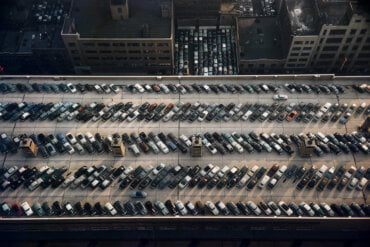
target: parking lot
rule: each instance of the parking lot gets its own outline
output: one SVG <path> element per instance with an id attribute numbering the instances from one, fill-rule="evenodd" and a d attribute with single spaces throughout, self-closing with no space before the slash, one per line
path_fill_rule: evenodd
<path id="1" fill-rule="evenodd" d="M 226 155 L 213 155 L 205 151 L 203 157 L 197 158 L 180 152 L 165 154 L 149 154 L 136 157 L 129 151 L 122 159 L 107 154 L 99 155 L 59 155 L 46 159 L 38 158 L 25 158 L 20 151 L 16 155 L 8 154 L 0 156 L 4 167 L 27 165 L 31 167 L 41 167 L 45 165 L 59 167 L 66 166 L 72 172 L 82 166 L 103 165 L 117 167 L 121 165 L 134 167 L 151 165 L 155 167 L 159 164 L 192 166 L 197 165 L 204 167 L 210 164 L 221 166 L 238 167 L 259 165 L 268 169 L 275 164 L 304 166 L 308 168 L 313 165 L 319 168 L 323 165 L 348 168 L 352 166 L 370 168 L 369 156 L 361 153 L 345 155 L 326 154 L 321 157 L 302 158 L 296 154 L 290 156 L 273 153 L 234 153 Z M 167 133 L 171 132 L 177 137 L 183 134 L 189 136 L 197 133 L 214 132 L 263 133 L 292 134 L 321 132 L 325 134 L 342 133 L 352 133 L 364 122 L 364 116 L 352 117 L 347 124 L 331 123 L 310 123 L 306 124 L 294 122 L 262 122 L 257 121 L 201 122 L 196 121 L 192 123 L 176 121 L 162 122 L 100 122 L 50 121 L 0 122 L 1 130 L 10 136 L 25 133 L 72 133 L 85 132 L 108 134 L 119 133 L 162 132 Z M 191 84 L 196 83 L 231 84 L 271 84 L 280 87 L 279 92 L 286 94 L 290 97 L 285 103 L 334 103 L 360 104 L 364 102 L 370 104 L 369 94 L 359 94 L 347 85 L 367 83 L 366 79 L 357 78 L 317 79 L 308 76 L 301 78 L 275 78 L 229 77 L 221 78 L 213 77 L 191 78 L 187 79 L 173 77 L 165 78 L 69 78 L 64 82 L 101 84 L 103 83 L 121 85 L 138 83 Z M 297 191 L 291 179 L 286 182 L 282 179 L 273 190 L 255 188 L 250 191 L 243 189 L 210 189 L 187 188 L 183 190 L 166 188 L 162 190 L 146 188 L 148 195 L 147 199 L 152 201 L 159 200 L 164 201 L 168 199 L 186 201 L 210 200 L 215 201 L 261 201 L 310 202 L 343 203 L 367 203 L 368 191 L 362 192 L 344 190 L 340 192 L 335 190 L 319 192 L 312 190 Z M 125 92 L 116 95 L 89 93 L 83 94 L 41 94 L 37 93 L 23 94 L 18 93 L 2 95 L 2 102 L 64 102 L 68 101 L 87 104 L 94 102 L 102 103 L 131 101 L 135 103 L 174 103 L 178 101 L 193 103 L 197 101 L 204 103 L 258 103 L 273 104 L 272 93 L 250 94 L 158 94 L 154 93 L 134 94 Z M 112 202 L 118 200 L 125 201 L 129 200 L 130 189 L 119 190 L 117 182 L 105 190 L 77 189 L 48 188 L 32 191 L 22 188 L 12 191 L 8 189 L 0 194 L 0 201 L 14 202 L 59 201 L 65 202 L 90 201 Z M 291 94 L 283 90 L 283 84 L 288 83 L 323 84 L 339 84 L 347 89 L 342 95 Z M 2 80 L 14 83 L 22 82 L 27 83 L 61 83 L 50 78 L 15 78 Z"/>

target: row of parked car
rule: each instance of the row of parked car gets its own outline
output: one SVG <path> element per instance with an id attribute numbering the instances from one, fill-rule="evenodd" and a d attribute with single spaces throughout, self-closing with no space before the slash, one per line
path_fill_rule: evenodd
<path id="1" fill-rule="evenodd" d="M 0 180 L 0 191 L 15 190 L 21 186 L 31 191 L 41 188 L 61 188 L 99 189 L 104 190 L 111 185 L 118 186 L 122 190 L 128 188 L 139 191 L 131 197 L 146 197 L 146 193 L 141 191 L 148 188 L 161 190 L 166 188 L 182 190 L 186 188 L 211 189 L 245 189 L 249 191 L 255 188 L 273 190 L 280 180 L 286 181 L 292 179 L 298 191 L 305 189 L 310 190 L 315 189 L 319 192 L 336 188 L 337 191 L 357 191 L 370 190 L 370 185 L 367 186 L 370 175 L 370 168 L 366 169 L 362 166 L 358 169 L 353 166 L 349 168 L 322 165 L 321 167 L 312 166 L 308 168 L 304 166 L 299 167 L 295 165 L 290 166 L 275 164 L 268 169 L 255 165 L 251 167 L 245 166 L 239 167 L 235 166 L 231 167 L 227 166 L 222 167 L 209 164 L 203 168 L 199 166 L 168 165 L 161 163 L 155 167 L 151 165 L 133 167 L 123 165 L 117 168 L 110 166 L 102 165 L 98 167 L 94 166 L 83 166 L 72 173 L 65 166 L 58 168 L 45 165 L 39 168 L 24 166 L 19 168 L 15 166 L 1 169 Z"/>
<path id="2" fill-rule="evenodd" d="M 51 205 L 47 202 L 42 203 L 36 202 L 31 206 L 28 202 L 7 204 L 5 201 L 1 205 L 1 215 L 5 217 L 46 217 L 55 216 L 62 217 L 85 216 L 184 216 L 257 216 L 314 217 L 370 217 L 370 205 L 360 204 L 354 202 L 349 205 L 345 203 L 337 204 L 334 203 L 330 205 L 324 202 L 317 203 L 313 202 L 309 203 L 304 202 L 298 203 L 293 202 L 287 203 L 283 201 L 276 202 L 272 201 L 265 202 L 261 201 L 257 203 L 250 201 L 245 202 L 239 201 L 237 203 L 218 201 L 215 203 L 211 201 L 197 201 L 193 204 L 190 200 L 185 203 L 179 200 L 175 201 L 168 200 L 164 202 L 158 200 L 154 202 L 149 201 L 143 202 L 139 200 L 135 201 L 128 201 L 124 203 L 118 200 L 113 203 L 108 202 L 104 204 L 99 202 L 92 204 L 88 202 L 83 203 L 79 202 L 74 203 L 68 202 L 62 203 L 58 201 L 53 202 Z"/>
<path id="3" fill-rule="evenodd" d="M 187 75 L 191 74 L 208 76 L 209 75 L 230 75 L 237 74 L 238 72 L 236 60 L 235 32 L 233 28 L 202 29 L 196 28 L 198 29 L 179 29 L 176 31 L 174 48 L 175 62 L 175 74 L 183 75 Z"/>
<path id="4" fill-rule="evenodd" d="M 236 132 L 229 133 L 225 132 L 220 133 L 216 132 L 212 133 L 196 134 L 189 136 L 183 134 L 178 137 L 171 133 L 165 134 L 161 132 L 157 135 L 150 131 L 148 135 L 144 132 L 127 134 L 127 133 L 122 134 L 116 133 L 103 137 L 99 132 L 94 135 L 89 132 L 85 134 L 77 133 L 75 137 L 71 132 L 64 135 L 61 132 L 55 135 L 51 134 L 23 134 L 10 138 L 4 132 L 0 136 L 0 151 L 3 153 L 17 153 L 20 143 L 27 138 L 31 138 L 38 148 L 39 154 L 45 158 L 59 154 L 75 154 L 112 153 L 112 147 L 113 143 L 119 143 L 122 141 L 126 149 L 136 156 L 153 153 L 154 154 L 174 152 L 188 153 L 192 146 L 192 142 L 198 139 L 202 146 L 206 148 L 212 155 L 219 154 L 244 153 L 263 152 L 293 155 L 295 152 L 293 145 L 298 148 L 304 146 L 307 141 L 309 141 L 314 153 L 319 157 L 326 153 L 341 154 L 361 153 L 369 154 L 370 144 L 365 136 L 358 132 L 347 133 L 343 134 L 338 133 L 325 135 L 319 131 L 317 134 L 310 133 L 304 134 L 304 133 L 288 135 L 271 133 L 272 134 L 260 133 L 259 135 L 253 132 L 239 134 Z"/>
<path id="5" fill-rule="evenodd" d="M 136 104 L 132 102 L 121 103 L 116 103 L 112 102 L 108 104 L 94 102 L 86 105 L 70 102 L 46 103 L 23 102 L 19 103 L 4 102 L 0 104 L 0 116 L 3 121 L 24 121 L 28 120 L 33 121 L 57 120 L 59 122 L 66 121 L 95 122 L 100 121 L 104 122 L 108 121 L 113 122 L 130 122 L 137 121 L 154 122 L 161 121 L 166 122 L 170 121 L 203 122 L 239 121 L 240 120 L 253 122 L 257 120 L 261 122 L 271 122 L 275 121 L 279 123 L 285 121 L 289 122 L 294 120 L 297 122 L 307 123 L 311 122 L 316 123 L 338 122 L 345 125 L 352 117 L 356 117 L 363 114 L 366 116 L 370 115 L 370 106 L 364 102 L 358 106 L 354 104 L 349 105 L 345 103 L 341 104 L 333 104 L 328 102 L 324 104 L 316 103 L 297 103 L 283 104 L 276 103 L 270 104 L 251 103 L 240 104 L 230 103 L 225 105 L 216 103 L 208 104 L 197 102 L 193 104 L 180 102 L 173 104 L 143 102 L 143 104 Z"/>
<path id="6" fill-rule="evenodd" d="M 212 93 L 216 94 L 225 93 L 237 94 L 235 93 L 243 94 L 247 93 L 251 94 L 274 93 L 279 92 L 282 88 L 291 93 L 305 93 L 309 94 L 313 93 L 320 94 L 341 94 L 345 92 L 346 88 L 340 85 L 332 84 L 326 84 L 314 85 L 285 83 L 282 87 L 271 84 L 233 84 L 229 83 L 223 84 L 199 84 L 195 83 L 190 85 L 184 84 L 167 84 L 163 83 L 155 84 L 140 84 L 140 83 L 120 85 L 110 84 L 96 84 L 66 83 L 55 84 L 43 83 L 24 84 L 22 83 L 0 83 L 0 92 L 4 94 L 17 92 L 24 93 L 30 93 L 34 92 L 39 93 L 80 93 L 95 92 L 101 94 L 117 94 L 122 92 L 135 93 L 160 93 L 167 94 L 171 93 L 178 94 L 204 93 L 208 94 Z M 370 93 L 370 86 L 360 85 L 362 86 L 353 85 L 353 88 L 360 93 Z"/>

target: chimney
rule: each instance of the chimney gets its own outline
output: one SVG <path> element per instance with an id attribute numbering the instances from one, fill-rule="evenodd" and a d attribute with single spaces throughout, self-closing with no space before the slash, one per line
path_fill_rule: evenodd
<path id="1" fill-rule="evenodd" d="M 114 20 L 125 20 L 129 18 L 129 0 L 110 0 L 110 6 L 112 18 Z"/>
<path id="2" fill-rule="evenodd" d="M 161 14 L 162 18 L 171 18 L 171 2 L 167 0 L 162 0 L 161 3 Z"/>

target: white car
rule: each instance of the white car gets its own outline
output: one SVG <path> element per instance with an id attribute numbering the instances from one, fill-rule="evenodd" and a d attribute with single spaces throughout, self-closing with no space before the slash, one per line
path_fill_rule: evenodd
<path id="1" fill-rule="evenodd" d="M 136 119 L 139 114 L 140 114 L 139 111 L 135 111 L 135 112 L 129 115 L 127 119 L 128 122 L 131 122 Z"/>
<path id="2" fill-rule="evenodd" d="M 288 98 L 288 96 L 283 94 L 277 94 L 273 96 L 273 100 L 280 100 L 278 101 L 283 100 L 287 100 Z"/>
<path id="3" fill-rule="evenodd" d="M 188 137 L 184 135 L 182 135 L 178 138 L 185 143 L 185 146 L 186 144 L 189 148 L 192 144 Z"/>
<path id="4" fill-rule="evenodd" d="M 152 174 L 153 172 L 153 175 L 157 175 L 166 165 L 162 163 L 161 163 L 153 170 Z"/>
<path id="5" fill-rule="evenodd" d="M 29 202 L 23 202 L 21 205 L 21 207 L 26 215 L 27 216 L 31 216 L 33 215 L 33 211 L 28 203 Z"/>
<path id="6" fill-rule="evenodd" d="M 76 87 L 71 83 L 68 83 L 67 86 L 71 93 L 76 93 L 77 91 Z"/>
<path id="7" fill-rule="evenodd" d="M 140 84 L 136 83 L 134 86 L 137 90 L 139 93 L 144 93 L 145 91 L 145 90 Z"/>
<path id="8" fill-rule="evenodd" d="M 111 215 L 113 216 L 117 214 L 117 212 L 115 208 L 113 207 L 111 203 L 107 202 L 105 205 L 105 208 L 110 214 Z"/>
<path id="9" fill-rule="evenodd" d="M 182 202 L 178 200 L 178 201 L 175 202 L 175 205 L 181 215 L 186 215 L 188 212 L 188 210 L 187 210 Z"/>
<path id="10" fill-rule="evenodd" d="M 262 212 L 260 208 L 253 202 L 252 201 L 248 201 L 247 204 L 248 207 L 252 210 L 254 214 L 258 216 L 261 215 Z"/>
<path id="11" fill-rule="evenodd" d="M 214 204 L 214 203 L 210 201 L 206 201 L 205 204 L 208 209 L 212 214 L 216 216 L 219 215 L 219 211 Z"/>
<path id="12" fill-rule="evenodd" d="M 159 86 L 164 93 L 166 94 L 170 93 L 170 91 L 168 87 L 162 83 L 160 84 L 159 85 Z"/>
<path id="13" fill-rule="evenodd" d="M 102 84 L 101 87 L 104 91 L 104 92 L 108 94 L 112 91 L 111 90 L 106 84 Z"/>
<path id="14" fill-rule="evenodd" d="M 178 185 L 180 189 L 184 189 L 191 180 L 192 178 L 192 177 L 188 175 L 183 179 L 182 180 L 179 184 L 180 185 Z"/>
<path id="15" fill-rule="evenodd" d="M 363 177 L 358 184 L 356 188 L 357 191 L 362 191 L 363 189 L 366 185 L 368 181 L 368 179 L 364 177 Z"/>
<path id="16" fill-rule="evenodd" d="M 271 201 L 267 203 L 269 204 L 268 205 L 276 216 L 280 216 L 281 215 L 281 211 L 277 206 L 275 203 L 276 202 Z"/>
<path id="17" fill-rule="evenodd" d="M 66 178 L 62 184 L 62 188 L 65 188 L 69 186 L 76 178 L 74 175 L 70 175 L 70 176 Z"/>
<path id="18" fill-rule="evenodd" d="M 307 214 L 312 217 L 315 216 L 315 212 L 312 209 L 307 203 L 303 202 L 302 201 L 299 205 L 300 208 Z"/>
<path id="19" fill-rule="evenodd" d="M 288 207 L 286 203 L 284 201 L 280 201 L 278 204 L 278 205 L 283 212 L 288 216 L 294 215 L 293 214 L 293 213 L 292 209 Z"/>
<path id="20" fill-rule="evenodd" d="M 109 86 L 112 91 L 117 94 L 120 92 L 120 88 L 114 84 L 110 84 Z"/>
<path id="21" fill-rule="evenodd" d="M 67 133 L 66 135 L 66 139 L 71 143 L 69 144 L 75 145 L 77 142 L 76 138 L 70 133 Z"/>

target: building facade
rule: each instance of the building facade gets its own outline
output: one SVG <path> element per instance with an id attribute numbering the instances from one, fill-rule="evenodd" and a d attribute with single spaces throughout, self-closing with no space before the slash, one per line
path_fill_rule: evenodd
<path id="1" fill-rule="evenodd" d="M 138 3 L 138 1 L 119 1 L 111 0 L 103 6 L 101 2 L 95 1 L 98 9 L 94 12 L 76 13 L 71 13 L 70 18 L 66 19 L 62 32 L 63 40 L 74 67 L 76 73 L 81 74 L 125 74 L 129 73 L 144 74 L 171 74 L 173 69 L 173 40 L 174 31 L 172 2 L 156 0 L 157 1 L 144 0 L 147 4 Z M 102 20 L 92 20 L 91 27 L 82 22 L 89 18 L 94 18 L 96 13 Z M 85 4 L 89 4 L 87 0 L 83 0 L 78 3 L 85 2 Z M 121 17 L 118 13 L 122 13 Z M 88 16 L 83 20 L 84 16 Z"/>
<path id="2" fill-rule="evenodd" d="M 239 64 L 241 73 L 290 73 L 332 73 L 347 74 L 365 73 L 370 71 L 370 16 L 362 10 L 356 1 L 344 1 L 304 0 L 300 1 L 292 0 L 283 0 L 280 5 L 277 18 L 279 31 L 281 35 L 280 39 L 281 45 L 279 48 L 283 54 L 282 58 L 277 60 L 270 52 L 265 54 L 261 53 L 258 58 L 250 58 L 246 59 L 239 55 Z M 240 26 L 241 22 L 239 19 L 238 24 L 238 33 L 240 37 L 244 31 Z M 249 36 L 253 37 L 254 34 L 247 29 Z M 262 18 L 260 22 L 265 22 Z"/>

